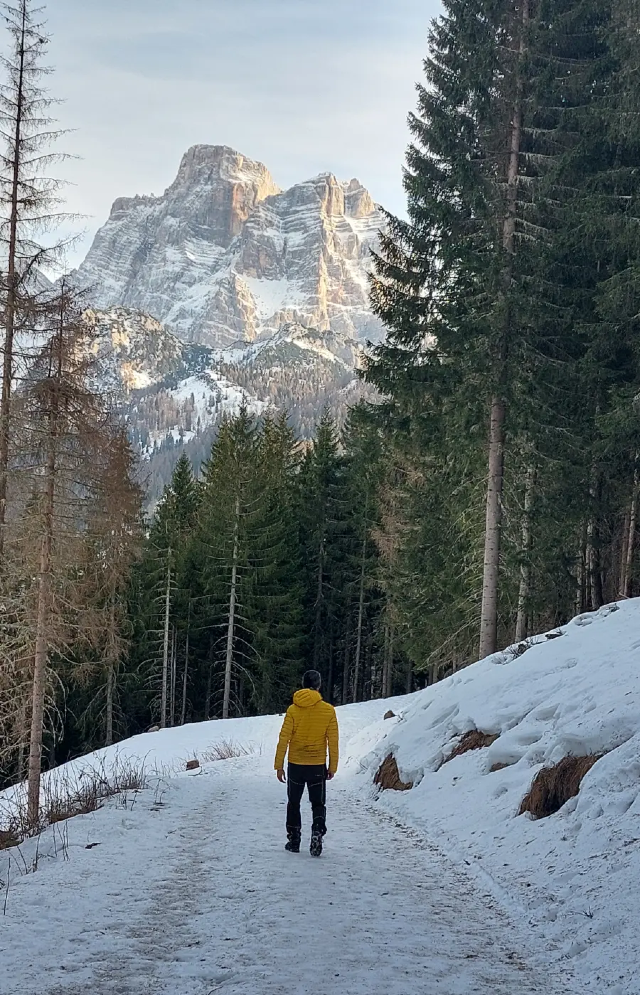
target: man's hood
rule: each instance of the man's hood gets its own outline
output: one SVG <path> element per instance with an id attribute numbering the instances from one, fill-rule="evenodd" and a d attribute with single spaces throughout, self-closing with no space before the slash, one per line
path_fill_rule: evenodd
<path id="1" fill-rule="evenodd" d="M 293 696 L 293 700 L 294 704 L 300 707 L 305 708 L 311 707 L 323 699 L 321 695 L 318 691 L 311 689 L 305 688 L 297 691 Z"/>

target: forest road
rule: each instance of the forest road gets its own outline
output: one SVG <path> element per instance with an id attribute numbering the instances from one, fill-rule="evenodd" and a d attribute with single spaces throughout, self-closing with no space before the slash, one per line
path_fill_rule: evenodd
<path id="1" fill-rule="evenodd" d="M 67 946 L 64 981 L 47 970 L 64 956 L 52 933 L 41 936 L 31 967 L 37 985 L 13 982 L 12 995 L 262 995 L 554 995 L 577 995 L 569 981 L 542 974 L 528 962 L 526 923 L 515 923 L 468 877 L 408 831 L 353 798 L 350 776 L 338 777 L 328 786 L 328 833 L 323 857 L 314 859 L 308 853 L 309 807 L 305 798 L 303 849 L 298 856 L 284 851 L 285 792 L 263 758 L 251 757 L 212 764 L 203 775 L 180 779 L 146 815 L 147 833 L 141 825 L 135 845 L 122 848 L 113 864 L 101 853 L 106 890 L 87 888 L 87 900 L 69 904 L 60 914 L 61 929 L 75 933 L 82 946 Z"/>

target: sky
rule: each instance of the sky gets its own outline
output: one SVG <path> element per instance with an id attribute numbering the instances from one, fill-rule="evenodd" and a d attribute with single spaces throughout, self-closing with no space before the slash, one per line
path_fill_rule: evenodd
<path id="1" fill-rule="evenodd" d="M 264 163 L 282 188 L 329 170 L 343 180 L 356 176 L 368 187 L 375 200 L 396 213 L 403 213 L 402 163 L 408 141 L 407 114 L 415 105 L 415 83 L 421 78 L 431 18 L 439 12 L 438 0 L 51 0 L 46 12 L 52 40 L 48 59 L 55 72 L 47 82 L 52 95 L 63 100 L 56 112 L 62 128 L 73 129 L 59 141 L 60 149 L 79 157 L 60 167 L 71 184 L 67 192 L 68 210 L 87 216 L 76 226 L 86 232 L 66 262 L 75 265 L 86 252 L 95 231 L 106 219 L 116 197 L 162 192 L 174 179 L 182 154 L 193 144 L 224 144 Z"/>

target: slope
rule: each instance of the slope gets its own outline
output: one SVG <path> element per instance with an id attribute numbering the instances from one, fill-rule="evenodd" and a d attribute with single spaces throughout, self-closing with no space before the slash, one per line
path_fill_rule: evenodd
<path id="1" fill-rule="evenodd" d="M 339 778 L 329 786 L 330 831 L 325 856 L 321 861 L 283 851 L 284 789 L 275 781 L 270 760 L 280 717 L 214 723 L 139 737 L 120 746 L 120 755 L 147 755 L 147 762 L 168 767 L 153 788 L 49 830 L 39 843 L 37 873 L 28 873 L 36 856 L 36 841 L 0 855 L 0 877 L 6 882 L 1 995 L 82 995 L 91 989 L 103 995 L 211 995 L 217 991 L 243 995 L 358 995 L 532 995 L 541 989 L 526 929 L 506 916 L 486 893 L 419 838 L 353 800 L 353 777 Z M 205 763 L 198 772 L 170 775 L 170 767 L 230 735 L 259 751 L 241 758 Z M 379 736 L 384 710 L 412 702 L 393 699 L 339 710 L 347 756 L 350 738 L 372 722 Z M 546 977 L 544 991 L 550 995 L 577 995 L 571 985 Z M 115 764 L 118 751 L 102 752 L 102 761 Z M 87 758 L 66 771 L 79 778 Z M 12 876 L 8 876 L 8 854 L 13 853 Z"/>
<path id="2" fill-rule="evenodd" d="M 520 920 L 527 922 L 540 947 L 547 949 L 550 966 L 572 964 L 584 992 L 639 995 L 640 959 L 637 942 L 637 906 L 640 882 L 640 598 L 579 616 L 566 626 L 488 658 L 421 693 L 381 739 L 375 729 L 363 731 L 352 744 L 351 768 L 363 799 L 429 836 L 455 865 L 465 868 Z M 600 757 L 586 774 L 577 795 L 550 816 L 536 820 L 518 811 L 537 773 L 569 756 Z M 403 782 L 415 782 L 412 791 L 378 791 L 372 782 L 382 760 L 393 754 Z M 449 759 L 466 732 L 476 730 L 491 736 L 491 745 Z"/>

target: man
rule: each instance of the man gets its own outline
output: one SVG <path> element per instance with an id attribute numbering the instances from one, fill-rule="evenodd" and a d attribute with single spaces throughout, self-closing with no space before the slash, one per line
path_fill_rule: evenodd
<path id="1" fill-rule="evenodd" d="M 315 669 L 304 673 L 302 689 L 293 694 L 293 703 L 287 711 L 280 734 L 274 765 L 280 783 L 287 783 L 288 799 L 286 825 L 288 841 L 284 849 L 299 854 L 301 838 L 301 820 L 300 805 L 306 784 L 312 809 L 312 830 L 310 852 L 312 856 L 320 857 L 326 830 L 326 782 L 334 777 L 338 766 L 339 734 L 336 713 L 333 706 L 324 701 L 320 693 L 321 676 Z M 288 779 L 285 775 L 284 765 L 287 748 L 289 752 Z M 329 763 L 327 769 L 327 749 L 329 754 Z"/>

